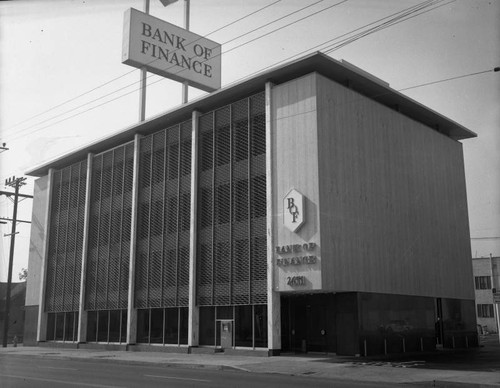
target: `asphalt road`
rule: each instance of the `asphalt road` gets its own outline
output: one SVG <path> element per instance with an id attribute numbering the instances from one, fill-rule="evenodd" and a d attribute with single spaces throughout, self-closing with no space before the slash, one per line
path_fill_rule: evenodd
<path id="1" fill-rule="evenodd" d="M 97 387 L 101 388 L 116 387 L 243 387 L 285 387 L 289 388 L 320 387 L 344 387 L 349 388 L 388 387 L 387 383 L 379 384 L 347 381 L 338 381 L 313 377 L 303 377 L 273 374 L 266 374 L 250 373 L 231 370 L 218 370 L 198 368 L 164 367 L 121 363 L 108 360 L 101 362 L 89 361 L 85 360 L 37 358 L 22 356 L 13 356 L 1 355 L 0 360 L 0 384 L 1 388 L 20 387 L 48 387 L 52 388 L 67 387 Z M 401 386 L 395 383 L 392 387 Z"/>

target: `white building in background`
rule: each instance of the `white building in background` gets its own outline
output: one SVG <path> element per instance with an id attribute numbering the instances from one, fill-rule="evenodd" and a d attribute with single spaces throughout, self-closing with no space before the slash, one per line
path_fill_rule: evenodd
<path id="1" fill-rule="evenodd" d="M 499 292 L 500 286 L 500 257 L 492 257 L 491 255 L 488 257 L 472 258 L 475 289 L 476 307 L 477 323 L 480 327 L 480 334 L 488 332 L 492 333 L 494 332 L 498 333 L 498 321 L 496 317 L 498 313 L 498 306 L 495 305 L 493 296 L 495 289 Z"/>

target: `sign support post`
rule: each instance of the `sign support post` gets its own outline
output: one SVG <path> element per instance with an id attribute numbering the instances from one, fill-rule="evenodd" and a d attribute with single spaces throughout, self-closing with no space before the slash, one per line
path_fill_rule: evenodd
<path id="1" fill-rule="evenodd" d="M 146 101 L 146 93 L 147 71 L 147 67 L 141 67 L 140 82 L 140 93 L 139 116 L 139 122 L 145 121 Z M 190 8 L 190 0 L 184 0 L 184 28 L 189 32 Z M 182 102 L 183 104 L 188 102 L 188 89 L 189 83 L 187 80 L 183 82 L 182 95 Z M 144 13 L 148 15 L 150 14 L 150 0 L 144 0 Z M 165 7 L 166 6 L 178 0 L 162 1 Z"/>
<path id="2" fill-rule="evenodd" d="M 189 31 L 189 27 L 190 17 L 189 19 L 190 11 L 190 0 L 184 0 L 184 28 L 188 31 Z M 187 80 L 183 82 L 182 95 L 182 103 L 184 104 L 188 102 L 188 88 L 189 84 Z"/>
<path id="3" fill-rule="evenodd" d="M 147 70 L 145 66 L 140 69 L 140 93 L 139 116 L 139 122 L 145 121 L 146 99 L 146 90 L 147 74 Z M 144 12 L 149 15 L 150 4 L 150 0 L 144 0 Z"/>

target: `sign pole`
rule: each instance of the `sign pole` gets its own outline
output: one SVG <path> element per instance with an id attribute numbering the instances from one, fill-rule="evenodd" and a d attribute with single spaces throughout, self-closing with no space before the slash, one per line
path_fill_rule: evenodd
<path id="1" fill-rule="evenodd" d="M 142 67 L 140 70 L 140 93 L 139 116 L 139 122 L 145 121 L 146 101 L 146 92 L 147 72 L 146 67 Z M 144 0 L 144 12 L 149 15 L 150 4 L 150 0 Z"/>
<path id="2" fill-rule="evenodd" d="M 184 28 L 189 31 L 190 11 L 190 0 L 184 0 Z M 183 82 L 182 95 L 182 103 L 184 104 L 188 102 L 188 88 L 189 84 L 187 80 Z"/>
<path id="3" fill-rule="evenodd" d="M 496 293 L 493 294 L 493 298 L 494 314 L 496 319 L 496 323 L 499 342 L 500 344 L 500 323 L 499 304 L 497 298 L 497 293 L 499 293 L 499 289 L 498 288 L 500 285 L 496 284 L 496 278 L 495 273 L 493 269 L 493 260 L 491 252 L 490 255 L 490 262 L 491 274 L 492 288 L 496 290 Z"/>
<path id="4" fill-rule="evenodd" d="M 8 186 L 14 187 L 15 190 L 14 195 L 14 205 L 10 238 L 10 246 L 7 284 L 5 310 L 4 316 L 3 339 L 2 346 L 7 348 L 9 325 L 10 308 L 11 298 L 12 274 L 14 254 L 15 239 L 17 232 L 16 231 L 18 206 L 19 190 L 20 186 L 25 185 L 26 178 L 17 178 L 13 177 L 5 181 L 5 185 Z M 9 236 L 8 234 L 3 236 Z"/>

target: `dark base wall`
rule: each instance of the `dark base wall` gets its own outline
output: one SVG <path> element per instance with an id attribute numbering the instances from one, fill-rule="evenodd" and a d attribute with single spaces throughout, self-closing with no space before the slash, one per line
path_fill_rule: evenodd
<path id="1" fill-rule="evenodd" d="M 37 335 L 38 313 L 39 308 L 38 304 L 33 306 L 25 306 L 25 314 L 24 333 L 24 337 L 23 342 L 24 346 L 37 346 Z"/>

